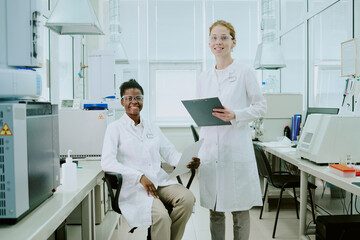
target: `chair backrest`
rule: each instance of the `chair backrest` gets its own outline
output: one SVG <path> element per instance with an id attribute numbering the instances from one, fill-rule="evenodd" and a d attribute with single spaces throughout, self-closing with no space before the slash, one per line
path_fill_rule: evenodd
<path id="1" fill-rule="evenodd" d="M 272 182 L 272 172 L 271 167 L 267 158 L 262 148 L 262 147 L 255 143 L 253 143 L 254 151 L 257 164 L 258 170 L 260 176 L 268 178 L 269 181 Z"/>
<path id="2" fill-rule="evenodd" d="M 195 143 L 196 142 L 199 140 L 199 136 L 194 126 L 192 125 L 190 126 L 191 128 Z"/>

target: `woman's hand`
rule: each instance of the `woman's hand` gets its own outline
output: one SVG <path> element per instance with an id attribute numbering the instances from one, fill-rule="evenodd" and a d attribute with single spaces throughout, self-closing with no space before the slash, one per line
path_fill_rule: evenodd
<path id="1" fill-rule="evenodd" d="M 219 108 L 213 109 L 212 115 L 224 121 L 230 121 L 235 119 L 236 117 L 234 111 L 230 109 L 228 109 L 224 106 L 222 107 L 225 109 L 221 109 Z"/>
<path id="2" fill-rule="evenodd" d="M 196 157 L 191 158 L 194 160 L 188 164 L 187 167 L 188 168 L 193 169 L 197 169 L 199 167 L 200 163 L 200 159 Z"/>
<path id="3" fill-rule="evenodd" d="M 150 195 L 150 194 L 155 198 L 159 198 L 159 197 L 157 193 L 156 189 L 153 183 L 144 175 L 142 175 L 140 181 L 140 182 L 144 187 L 149 197 Z"/>

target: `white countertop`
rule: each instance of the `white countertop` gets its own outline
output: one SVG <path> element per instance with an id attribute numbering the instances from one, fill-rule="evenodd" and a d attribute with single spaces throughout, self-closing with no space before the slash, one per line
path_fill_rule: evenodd
<path id="1" fill-rule="evenodd" d="M 77 190 L 73 192 L 63 192 L 61 184 L 53 195 L 27 215 L 17 223 L 13 225 L 0 225 L 0 239 L 17 239 L 21 240 L 28 239 L 47 239 L 67 217 L 81 202 L 89 193 L 101 180 L 104 174 L 100 165 L 100 161 L 79 161 L 79 167 L 83 167 L 77 169 L 78 183 Z"/>
<path id="2" fill-rule="evenodd" d="M 325 181 L 343 189 L 356 195 L 360 196 L 360 187 L 351 183 L 356 182 L 360 182 L 360 177 L 351 177 L 351 178 L 340 176 L 334 173 L 329 171 L 329 166 L 321 166 L 314 163 L 308 160 L 302 159 L 297 154 L 295 148 L 291 148 L 267 147 L 263 144 L 259 143 L 263 147 L 265 151 L 278 157 L 298 167 L 301 171 L 300 203 L 300 215 L 299 238 L 302 239 L 308 239 L 305 235 L 306 228 L 307 194 L 307 179 L 309 174 Z"/>
<path id="3" fill-rule="evenodd" d="M 353 177 L 349 178 L 340 176 L 333 173 L 329 171 L 329 166 L 324 166 L 318 165 L 308 160 L 302 159 L 297 154 L 295 148 L 276 148 L 264 147 L 264 150 L 296 166 L 301 170 L 307 172 L 307 173 L 324 180 L 343 189 L 352 193 L 360 196 L 360 187 L 357 186 L 351 183 L 354 182 L 360 182 L 360 177 Z"/>

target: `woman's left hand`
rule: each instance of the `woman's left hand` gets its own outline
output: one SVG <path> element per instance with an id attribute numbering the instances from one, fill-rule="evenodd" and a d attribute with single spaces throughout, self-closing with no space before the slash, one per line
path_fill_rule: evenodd
<path id="1" fill-rule="evenodd" d="M 235 119 L 236 117 L 234 111 L 223 106 L 223 109 L 218 108 L 214 109 L 213 110 L 212 115 L 219 118 L 220 119 L 224 121 L 230 121 Z"/>

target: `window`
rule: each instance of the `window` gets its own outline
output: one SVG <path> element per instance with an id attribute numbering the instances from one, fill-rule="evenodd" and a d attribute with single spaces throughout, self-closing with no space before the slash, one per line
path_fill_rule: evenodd
<path id="1" fill-rule="evenodd" d="M 338 108 L 341 104 L 343 91 L 345 84 L 345 80 L 341 78 L 340 64 L 341 56 L 340 43 L 353 38 L 353 1 L 349 0 L 338 1 L 334 0 L 285 0 L 281 2 L 281 20 L 283 29 L 280 35 L 282 48 L 286 61 L 287 67 L 281 70 L 281 92 L 288 92 L 300 91 L 304 93 L 304 101 L 306 108 Z M 304 14 L 304 4 L 306 4 L 308 9 L 307 14 Z"/>
<path id="2" fill-rule="evenodd" d="M 301 24 L 289 32 L 281 38 L 281 44 L 284 56 L 286 60 L 286 67 L 281 70 L 281 79 L 283 80 L 281 83 L 281 92 L 286 93 L 303 93 L 303 106 L 306 106 L 306 95 L 305 97 L 306 89 L 306 45 L 305 24 Z"/>
<path id="3" fill-rule="evenodd" d="M 309 107 L 339 107 L 342 101 L 343 90 L 346 82 L 341 78 L 340 59 L 341 61 L 341 43 L 352 38 L 352 4 L 350 0 L 345 0 L 337 3 L 311 18 L 309 22 L 309 103 Z"/>
<path id="4" fill-rule="evenodd" d="M 281 2 L 280 0 L 281 7 L 280 14 L 281 30 L 285 30 L 299 23 L 305 17 L 306 9 L 307 3 L 306 5 L 306 0 L 282 0 Z"/>
<path id="5" fill-rule="evenodd" d="M 201 71 L 201 63 L 150 63 L 150 100 L 149 98 L 150 105 L 150 116 L 151 120 L 155 121 L 160 125 L 188 125 L 193 123 L 193 121 L 181 102 L 181 100 L 188 99 L 194 99 L 196 90 L 196 80 Z"/>

